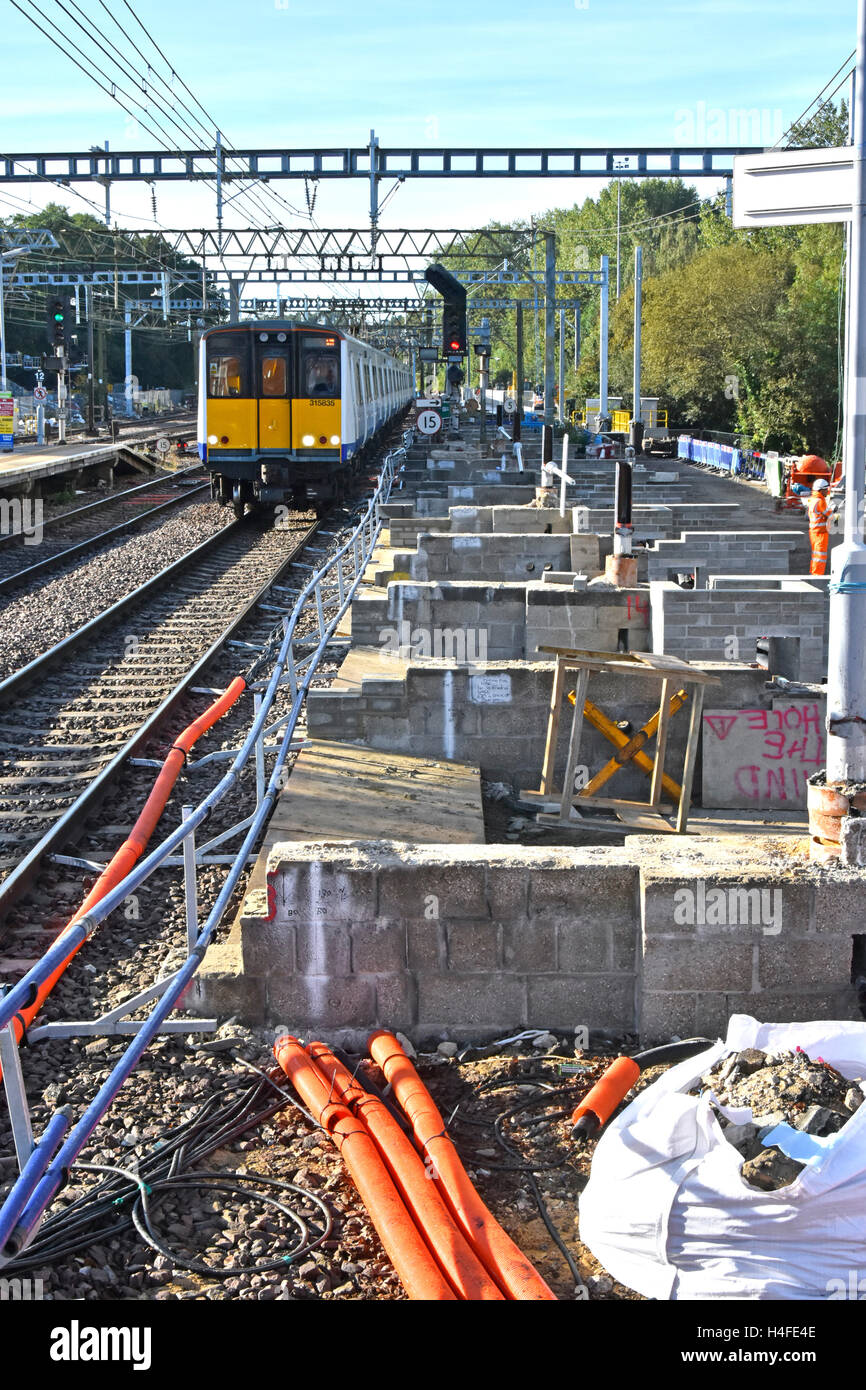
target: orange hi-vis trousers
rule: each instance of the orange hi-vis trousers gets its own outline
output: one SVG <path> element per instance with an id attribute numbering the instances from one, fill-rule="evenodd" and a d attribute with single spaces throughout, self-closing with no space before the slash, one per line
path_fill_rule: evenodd
<path id="1" fill-rule="evenodd" d="M 811 550 L 810 575 L 825 575 L 828 556 L 829 540 L 829 534 L 826 528 L 810 528 L 809 534 Z"/>
<path id="2" fill-rule="evenodd" d="M 807 505 L 809 520 L 809 534 L 811 551 L 810 574 L 825 575 L 828 556 L 829 542 L 828 522 L 831 509 L 821 494 L 813 494 L 809 499 Z"/>

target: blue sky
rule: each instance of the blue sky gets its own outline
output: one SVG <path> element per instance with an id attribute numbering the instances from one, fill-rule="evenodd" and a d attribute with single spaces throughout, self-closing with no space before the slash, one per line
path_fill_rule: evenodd
<path id="1" fill-rule="evenodd" d="M 448 11 L 442 0 L 366 0 L 240 0 L 130 0 L 142 21 L 235 146 L 364 145 L 373 125 L 382 144 L 661 144 L 698 142 L 771 143 L 810 101 L 855 45 L 856 0 L 660 0 L 651 4 L 630 0 L 483 0 Z M 27 21 L 7 0 L 3 0 L 3 86 L 0 95 L 0 150 L 7 151 L 83 149 L 108 139 L 113 149 L 153 148 L 155 142 Z M 408 182 L 393 197 L 383 219 L 386 225 L 466 226 L 523 215 L 598 192 L 599 184 L 579 180 L 548 182 Z M 213 197 L 202 189 L 156 186 L 158 219 L 165 226 L 213 224 Z M 360 183 L 332 182 L 321 188 L 315 216 L 321 225 L 360 225 L 366 221 L 367 191 Z M 148 189 L 115 187 L 111 198 L 118 222 L 143 227 L 152 214 Z M 79 8 L 130 53 L 98 0 L 78 0 Z M 37 0 L 60 34 L 82 38 L 54 0 Z M 120 0 L 105 0 L 149 55 L 147 41 Z M 276 185 L 291 203 L 303 201 L 302 184 Z M 58 195 L 43 185 L 29 189 L 35 207 Z M 83 202 L 66 192 L 62 200 L 83 210 Z M 759 113 L 748 122 L 736 113 L 746 110 Z M 100 192 L 82 186 L 99 203 Z"/>

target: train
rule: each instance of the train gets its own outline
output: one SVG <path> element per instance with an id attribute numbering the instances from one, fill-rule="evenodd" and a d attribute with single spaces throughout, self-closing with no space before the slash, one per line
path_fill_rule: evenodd
<path id="1" fill-rule="evenodd" d="M 247 506 L 277 503 L 320 510 L 342 494 L 348 478 L 363 465 L 363 453 L 407 407 L 414 396 L 410 369 L 397 359 L 333 327 L 288 320 L 231 322 L 205 331 L 201 338 L 198 413 L 198 452 L 210 473 L 213 498 L 242 515 Z"/>

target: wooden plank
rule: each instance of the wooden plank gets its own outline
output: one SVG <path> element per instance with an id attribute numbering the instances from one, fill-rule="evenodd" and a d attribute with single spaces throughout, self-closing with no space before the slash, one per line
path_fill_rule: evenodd
<path id="1" fill-rule="evenodd" d="M 565 680 L 565 668 L 561 660 L 557 660 L 549 707 L 547 733 L 543 765 L 539 790 L 543 795 L 552 791 L 555 756 L 559 725 L 562 696 Z"/>
<path id="2" fill-rule="evenodd" d="M 672 813 L 674 808 L 671 804 L 661 804 L 657 811 L 647 802 L 636 801 L 624 798 L 604 797 L 594 797 L 588 798 L 579 798 L 577 806 L 586 805 L 615 810 L 623 809 L 639 812 L 646 812 L 653 811 L 657 814 Z"/>
<path id="3" fill-rule="evenodd" d="M 622 810 L 617 812 L 623 823 L 630 830 L 647 833 L 675 833 L 675 827 L 667 822 L 662 816 L 653 811 L 640 812 L 629 810 Z"/>
<path id="4" fill-rule="evenodd" d="M 582 669 L 577 678 L 574 709 L 565 770 L 563 778 L 563 786 L 560 813 L 560 818 L 567 821 L 574 795 L 574 780 L 580 749 L 586 691 L 590 673 L 587 669 Z"/>
<path id="5" fill-rule="evenodd" d="M 677 833 L 684 833 L 687 826 L 696 762 L 701 715 L 704 697 L 704 686 L 696 686 L 692 707 L 679 805 L 676 826 Z"/>

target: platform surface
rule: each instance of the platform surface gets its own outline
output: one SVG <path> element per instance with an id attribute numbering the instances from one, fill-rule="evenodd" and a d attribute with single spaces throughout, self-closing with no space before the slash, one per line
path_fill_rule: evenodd
<path id="1" fill-rule="evenodd" d="M 39 446 L 35 441 L 16 439 L 14 450 L 0 452 L 0 486 L 10 486 L 32 478 L 41 478 L 74 471 L 81 467 L 115 457 L 120 449 L 129 446 L 134 447 L 161 435 L 172 439 L 195 432 L 195 421 L 182 422 L 174 418 L 162 426 L 157 422 L 147 422 L 137 426 L 128 425 L 120 433 L 117 441 L 92 439 L 82 442 L 65 442 Z"/>
<path id="2" fill-rule="evenodd" d="M 467 765 L 375 750 L 347 743 L 313 740 L 300 753 L 271 819 L 262 851 L 263 856 L 276 842 L 345 841 L 389 839 L 419 843 L 450 843 L 481 844 L 485 842 L 479 770 Z"/>

